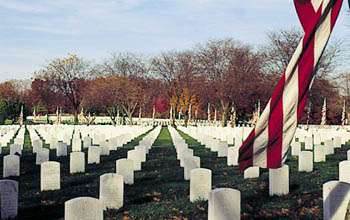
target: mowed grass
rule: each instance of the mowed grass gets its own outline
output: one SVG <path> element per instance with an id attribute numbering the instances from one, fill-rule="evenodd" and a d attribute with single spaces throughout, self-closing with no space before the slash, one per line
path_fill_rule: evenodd
<path id="1" fill-rule="evenodd" d="M 287 163 L 290 167 L 290 194 L 282 197 L 268 197 L 268 171 L 261 168 L 261 174 L 259 179 L 244 180 L 237 167 L 227 167 L 225 158 L 218 158 L 216 153 L 212 152 L 184 133 L 179 132 L 193 150 L 195 155 L 201 157 L 201 167 L 211 169 L 213 188 L 227 187 L 241 190 L 241 207 L 242 219 L 322 219 L 322 184 L 330 180 L 338 180 L 338 163 L 346 158 L 346 151 L 350 149 L 348 145 L 335 150 L 335 154 L 327 157 L 327 163 L 314 163 L 314 171 L 310 173 L 299 173 L 297 158 L 289 157 Z M 176 158 L 176 152 L 167 128 L 162 128 L 161 133 L 147 156 L 147 161 L 142 164 L 142 171 L 135 172 L 135 185 L 124 185 L 124 207 L 118 210 L 106 210 L 104 219 L 207 219 L 208 202 L 200 201 L 192 204 L 189 200 L 189 181 L 183 180 L 183 170 L 180 166 L 180 162 Z M 50 160 L 61 162 L 61 190 L 49 192 L 40 192 L 40 167 L 35 165 L 35 156 L 31 152 L 29 137 L 26 133 L 24 154 L 21 158 L 21 176 L 17 178 L 10 178 L 20 181 L 20 201 L 19 219 L 59 219 L 64 217 L 64 202 L 70 199 L 81 196 L 90 196 L 98 198 L 99 192 L 99 176 L 105 173 L 115 172 L 115 160 L 127 157 L 127 151 L 134 148 L 141 137 L 114 152 L 109 156 L 102 156 L 100 165 L 87 165 L 85 174 L 69 174 L 69 157 L 55 158 L 55 151 L 51 151 Z M 9 149 L 3 149 L 3 154 L 7 154 Z M 2 156 L 0 163 L 2 171 Z"/>

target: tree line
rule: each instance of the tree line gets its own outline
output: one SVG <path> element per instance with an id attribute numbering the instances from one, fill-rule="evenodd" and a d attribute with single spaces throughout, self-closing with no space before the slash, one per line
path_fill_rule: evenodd
<path id="1" fill-rule="evenodd" d="M 133 53 L 115 53 L 101 63 L 94 64 L 76 55 L 72 54 L 62 58 L 57 58 L 49 62 L 39 70 L 35 72 L 29 86 L 21 85 L 20 81 L 8 81 L 0 84 L 0 123 L 4 123 L 6 119 L 17 121 L 22 104 L 26 115 L 30 115 L 35 110 L 37 114 L 54 114 L 59 106 L 66 113 L 74 114 L 76 121 L 81 110 L 92 115 L 108 115 L 114 124 L 118 115 L 130 118 L 138 117 L 141 112 L 142 117 L 152 117 L 154 109 L 157 117 L 168 118 L 172 108 L 174 119 L 180 114 L 185 120 L 191 113 L 192 119 L 207 119 L 207 113 L 209 104 L 213 116 L 215 109 L 222 124 L 226 125 L 233 107 L 236 111 L 238 121 L 249 121 L 252 116 L 258 102 L 265 106 L 277 81 L 287 65 L 302 36 L 301 32 L 296 29 L 272 31 L 267 34 L 267 41 L 264 45 L 257 47 L 231 39 L 210 40 L 187 50 L 179 51 L 167 51 L 151 57 L 147 57 Z M 341 118 L 343 101 L 350 98 L 349 79 L 349 74 L 336 74 L 335 70 L 338 65 L 337 57 L 341 55 L 341 43 L 337 41 L 329 46 L 317 68 L 317 74 L 312 87 L 307 111 L 310 112 L 310 123 L 319 123 L 323 99 L 327 97 L 328 107 L 328 119 L 329 123 L 340 124 Z"/>

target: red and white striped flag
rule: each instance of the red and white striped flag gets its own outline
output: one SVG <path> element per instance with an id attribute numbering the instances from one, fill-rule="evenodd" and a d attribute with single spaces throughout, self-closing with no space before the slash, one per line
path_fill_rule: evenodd
<path id="1" fill-rule="evenodd" d="M 239 166 L 242 171 L 251 166 L 258 166 L 264 168 L 280 168 L 286 159 L 287 154 L 291 141 L 294 136 L 298 122 L 301 118 L 307 100 L 308 92 L 311 86 L 315 74 L 315 70 L 318 63 L 327 44 L 335 24 L 341 8 L 343 0 L 294 0 L 296 10 L 304 30 L 305 34 L 292 57 L 290 62 L 274 90 L 272 96 L 263 112 L 253 130 L 241 146 L 239 152 Z"/>

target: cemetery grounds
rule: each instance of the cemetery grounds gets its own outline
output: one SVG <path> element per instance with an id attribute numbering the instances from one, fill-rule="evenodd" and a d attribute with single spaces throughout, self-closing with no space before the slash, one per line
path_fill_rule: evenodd
<path id="1" fill-rule="evenodd" d="M 201 157 L 201 168 L 207 168 L 212 170 L 212 188 L 231 188 L 241 190 L 241 219 L 322 219 L 322 186 L 325 182 L 338 179 L 338 163 L 347 159 L 346 151 L 350 149 L 350 145 L 343 146 L 339 149 L 335 149 L 335 154 L 327 156 L 327 161 L 322 163 L 314 163 L 314 171 L 310 173 L 298 172 L 298 159 L 289 155 L 287 162 L 290 168 L 290 194 L 280 197 L 274 196 L 270 198 L 268 190 L 268 171 L 260 168 L 260 178 L 243 180 L 243 174 L 239 172 L 238 167 L 227 166 L 226 159 L 217 157 L 217 153 L 212 152 L 189 136 L 180 131 L 179 132 L 186 141 L 190 148 L 194 150 L 194 155 Z M 142 171 L 135 171 L 135 184 L 124 186 L 124 206 L 118 210 L 107 210 L 104 214 L 104 219 L 192 219 L 196 220 L 207 219 L 208 206 L 207 202 L 199 201 L 192 204 L 189 199 L 189 182 L 183 179 L 183 170 L 180 166 L 180 162 L 176 158 L 176 152 L 167 128 L 163 127 L 156 141 L 147 156 L 147 161 L 142 164 Z M 40 166 L 35 165 L 35 154 L 32 153 L 30 137 L 26 130 L 24 151 L 20 163 L 20 176 L 7 178 L 19 181 L 19 212 L 18 219 L 63 219 L 64 213 L 64 202 L 77 197 L 88 196 L 98 198 L 99 192 L 99 178 L 102 174 L 115 172 L 115 161 L 127 157 L 127 151 L 133 149 L 144 135 L 137 138 L 115 151 L 111 151 L 110 156 L 101 156 L 101 164 L 86 164 L 85 174 L 69 174 L 69 157 L 56 157 L 55 151 L 50 150 L 50 161 L 58 161 L 61 165 L 61 189 L 56 191 L 40 192 Z M 3 155 L 9 154 L 9 146 L 2 150 Z M 3 157 L 0 157 L 1 173 L 3 169 Z"/>

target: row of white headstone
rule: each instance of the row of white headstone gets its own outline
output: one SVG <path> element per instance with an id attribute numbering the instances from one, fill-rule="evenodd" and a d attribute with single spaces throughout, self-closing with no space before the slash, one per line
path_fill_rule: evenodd
<path id="1" fill-rule="evenodd" d="M 228 143 L 212 136 L 204 135 L 205 131 L 204 133 L 201 132 L 206 130 L 208 128 L 198 127 L 200 128 L 194 127 L 178 127 L 178 129 L 194 138 L 195 139 L 207 148 L 214 152 L 217 152 L 219 158 L 220 157 L 227 157 L 227 165 L 230 166 L 237 166 L 238 164 L 238 155 L 239 147 L 233 146 L 235 147 L 228 147 Z M 258 178 L 260 173 L 260 171 L 259 167 L 253 167 L 248 168 L 244 172 L 244 178 L 247 179 Z M 214 130 L 219 130 L 219 128 L 215 126 Z M 240 128 L 243 129 L 245 128 Z"/>
<path id="2" fill-rule="evenodd" d="M 118 209 L 123 206 L 124 196 L 124 184 L 134 184 L 134 171 L 141 170 L 141 163 L 146 161 L 146 156 L 160 133 L 161 127 L 158 127 L 145 136 L 133 150 L 128 151 L 128 158 L 120 159 L 116 161 L 116 173 L 108 173 L 100 176 L 100 190 L 99 199 L 88 197 L 78 197 L 65 202 L 65 220 L 103 220 L 103 210 L 108 209 Z"/>
<path id="3" fill-rule="evenodd" d="M 40 164 L 40 187 L 41 191 L 58 190 L 61 188 L 60 175 L 61 171 L 59 162 L 49 161 L 49 155 L 42 156 L 42 152 L 46 151 L 49 152 L 50 150 L 43 147 L 43 143 L 36 131 L 30 127 L 29 132 L 32 139 L 33 149 L 33 153 L 37 154 L 37 164 Z M 102 200 L 106 207 L 109 207 L 108 202 L 113 194 L 109 192 L 117 189 L 111 188 L 111 183 L 115 183 L 113 186 L 118 185 L 117 196 L 112 196 L 114 199 L 118 197 L 119 200 L 114 200 L 115 208 L 121 207 L 123 202 L 123 189 L 124 179 L 122 170 L 123 168 L 116 160 L 116 170 L 120 172 L 123 175 L 111 174 L 106 174 L 100 177 L 100 199 Z M 16 181 L 8 180 L 2 180 L 0 192 L 1 204 L 1 214 L 2 218 L 12 218 L 17 215 L 18 203 L 18 184 Z M 20 176 L 20 155 L 21 157 L 24 142 L 20 140 L 15 141 L 16 144 L 10 145 L 10 155 L 4 156 L 3 177 Z M 84 152 L 70 152 L 70 173 L 85 172 L 85 156 Z M 151 132 L 141 140 L 139 146 L 135 147 L 140 151 L 143 149 L 148 151 L 150 147 L 156 139 L 160 131 L 160 127 Z M 100 148 L 97 146 L 91 146 L 92 142 L 90 138 L 90 144 L 88 144 L 88 160 L 92 163 L 99 163 L 100 154 L 101 150 L 99 149 L 94 153 L 94 148 Z M 62 142 L 58 142 L 56 149 L 57 156 L 67 156 L 67 145 Z M 128 162 L 132 164 L 133 173 L 135 160 L 139 163 L 140 158 L 138 157 L 133 158 L 133 154 L 127 155 L 133 159 L 127 159 Z M 18 138 L 24 140 L 25 128 L 19 130 L 18 134 L 15 139 L 19 136 L 23 138 Z M 148 131 L 151 127 L 146 128 L 140 127 L 138 134 L 145 131 Z M 64 152 L 62 153 L 61 145 L 65 148 Z M 11 147 L 16 149 L 11 150 Z M 47 159 L 42 159 L 44 156 Z"/>
<path id="4" fill-rule="evenodd" d="M 177 159 L 180 160 L 180 166 L 184 168 L 184 179 L 186 180 L 190 180 L 191 169 L 200 168 L 200 158 L 196 156 L 194 156 L 193 151 L 193 149 L 190 149 L 185 141 L 181 136 L 176 129 L 168 125 L 168 129 L 170 133 L 172 140 L 173 143 L 175 147 L 177 155 Z"/>
<path id="5" fill-rule="evenodd" d="M 202 132 L 200 132 L 200 128 L 192 127 L 182 127 L 178 126 L 178 129 L 185 133 L 189 135 L 193 138 L 195 139 L 207 148 L 209 148 L 211 151 L 216 152 L 218 153 L 218 157 L 227 157 L 228 153 L 228 144 L 226 141 L 222 141 L 218 139 L 216 139 L 210 136 L 205 135 L 204 136 Z"/>
<path id="6" fill-rule="evenodd" d="M 222 188 L 212 189 L 212 171 L 204 168 L 200 168 L 200 158 L 193 156 L 193 150 L 188 148 L 188 145 L 174 127 L 168 127 L 173 142 L 176 149 L 178 158 L 184 167 L 184 180 L 190 180 L 190 202 L 203 201 L 208 201 L 208 220 L 227 219 L 240 219 L 241 207 L 241 198 L 240 191 L 228 188 Z"/>

